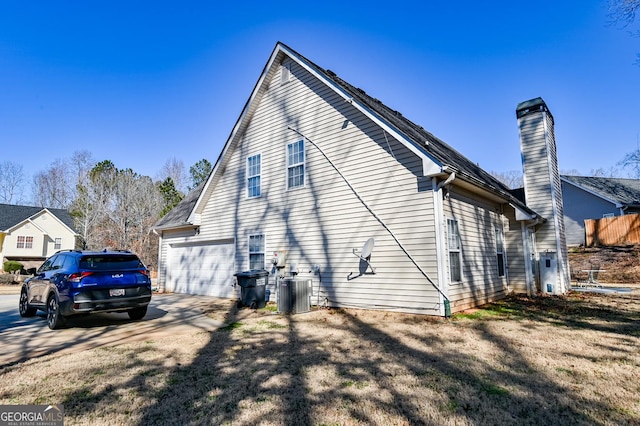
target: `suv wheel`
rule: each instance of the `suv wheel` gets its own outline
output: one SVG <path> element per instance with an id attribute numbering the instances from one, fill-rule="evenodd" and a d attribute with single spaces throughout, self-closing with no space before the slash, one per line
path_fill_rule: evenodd
<path id="1" fill-rule="evenodd" d="M 132 309 L 128 311 L 128 314 L 131 320 L 139 320 L 143 318 L 146 314 L 147 310 L 147 306 L 142 306 L 144 307 L 139 307 Z"/>
<path id="2" fill-rule="evenodd" d="M 36 313 L 37 309 L 30 306 L 28 302 L 28 294 L 26 289 L 22 288 L 20 296 L 19 305 L 19 312 L 21 317 L 33 317 Z"/>
<path id="3" fill-rule="evenodd" d="M 60 312 L 60 308 L 58 298 L 54 292 L 49 298 L 47 302 L 47 321 L 49 328 L 53 330 L 58 329 L 64 327 L 66 322 L 64 316 Z"/>

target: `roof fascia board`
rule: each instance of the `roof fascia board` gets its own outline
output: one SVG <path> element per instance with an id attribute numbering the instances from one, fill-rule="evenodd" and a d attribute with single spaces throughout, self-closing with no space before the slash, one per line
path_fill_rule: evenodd
<path id="1" fill-rule="evenodd" d="M 515 209 L 521 211 L 523 216 L 529 217 L 533 219 L 541 216 L 539 214 L 531 209 L 515 197 L 511 196 L 507 193 L 504 193 L 495 189 L 482 184 L 481 182 L 460 172 L 456 172 L 457 174 L 456 180 L 464 182 L 466 185 L 466 189 L 492 199 L 501 201 L 510 205 Z"/>
<path id="2" fill-rule="evenodd" d="M 39 231 L 44 235 L 48 235 L 48 232 L 43 229 L 39 226 L 32 220 L 33 216 L 23 220 L 17 224 L 7 230 L 7 233 L 11 233 L 15 230 L 28 223 L 32 225 Z"/>
<path id="3" fill-rule="evenodd" d="M 197 228 L 199 225 L 194 224 L 190 223 L 184 223 L 186 224 L 170 225 L 152 228 L 154 232 L 155 231 L 161 232 L 170 230 L 191 229 Z"/>
<path id="4" fill-rule="evenodd" d="M 590 194 L 602 199 L 607 202 L 611 203 L 618 208 L 622 208 L 624 205 L 601 194 L 574 182 L 561 176 L 561 181 L 571 185 Z"/>
<path id="5" fill-rule="evenodd" d="M 52 217 L 60 224 L 75 236 L 79 234 L 70 228 L 59 218 L 52 212 L 46 208 L 44 208 L 31 216 L 19 222 L 15 225 L 8 229 L 4 232 L 11 233 L 15 229 L 16 229 L 26 222 L 28 221 L 40 230 L 43 234 L 48 235 L 46 231 L 33 222 L 33 218 L 40 215 L 44 213 L 48 213 Z"/>
<path id="6" fill-rule="evenodd" d="M 354 100 L 352 96 L 330 79 L 327 78 L 324 74 L 320 73 L 303 58 L 296 53 L 288 49 L 286 46 L 280 45 L 281 51 L 301 66 L 311 74 L 323 82 L 337 94 L 374 122 L 384 130 L 399 141 L 422 160 L 423 172 L 423 176 L 432 176 L 442 173 L 444 165 L 435 160 L 416 143 L 398 130 L 392 125 L 380 117 L 364 105 Z"/>

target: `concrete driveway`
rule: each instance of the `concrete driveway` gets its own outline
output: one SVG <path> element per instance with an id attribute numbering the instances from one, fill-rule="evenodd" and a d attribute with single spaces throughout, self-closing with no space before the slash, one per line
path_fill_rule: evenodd
<path id="1" fill-rule="evenodd" d="M 113 313 L 93 314 L 69 320 L 67 328 L 59 330 L 50 330 L 47 326 L 44 312 L 39 312 L 36 317 L 22 318 L 18 312 L 19 294 L 0 295 L 0 367 L 54 352 L 72 352 L 136 341 L 150 340 L 178 334 L 214 331 L 221 326 L 222 322 L 214 320 L 203 314 L 203 309 L 215 301 L 221 301 L 212 297 L 171 294 L 153 294 L 146 317 L 139 321 L 131 321 L 126 313 Z"/>

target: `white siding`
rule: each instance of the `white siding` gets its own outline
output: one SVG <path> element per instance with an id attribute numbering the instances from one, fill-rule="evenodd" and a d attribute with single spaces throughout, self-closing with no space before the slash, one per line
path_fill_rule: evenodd
<path id="1" fill-rule="evenodd" d="M 562 194 L 562 187 L 559 172 L 553 119 L 546 111 L 522 116 L 518 120 L 521 142 L 526 200 L 528 206 L 545 218 L 547 222 L 539 227 L 536 232 L 536 243 L 538 252 L 549 251 L 556 252 L 558 257 L 558 283 L 562 293 L 569 286 L 569 273 Z"/>
<path id="2" fill-rule="evenodd" d="M 527 265 L 525 257 L 526 256 L 524 248 L 522 224 L 515 220 L 515 212 L 513 208 L 509 206 L 504 206 L 504 223 L 505 239 L 507 254 L 508 278 L 509 290 L 516 293 L 527 294 L 527 274 L 525 269 Z"/>
<path id="3" fill-rule="evenodd" d="M 286 251 L 288 263 L 296 262 L 300 270 L 307 273 L 316 265 L 320 265 L 320 277 L 315 276 L 316 286 L 320 285 L 320 301 L 327 299 L 332 306 L 351 306 L 435 314 L 440 312 L 438 293 L 410 261 L 390 235 L 357 198 L 328 160 L 309 141 L 305 141 L 306 163 L 305 188 L 286 190 L 286 144 L 301 138 L 286 126 L 296 128 L 320 147 L 370 207 L 391 230 L 435 282 L 437 275 L 432 198 L 430 191 L 418 191 L 422 164 L 419 158 L 383 132 L 368 119 L 301 68 L 291 62 L 291 81 L 281 86 L 279 72 L 275 75 L 236 148 L 228 153 L 229 158 L 203 211 L 199 239 L 236 238 L 236 267 L 241 271 L 248 268 L 247 235 L 257 233 L 265 233 L 267 258 L 276 250 Z M 262 158 L 262 197 L 249 199 L 245 195 L 245 164 L 247 155 L 260 151 Z M 377 273 L 363 275 L 351 280 L 346 278 L 360 273 L 360 259 L 353 254 L 353 248 L 361 249 L 368 237 L 376 238 L 371 262 Z"/>
<path id="4" fill-rule="evenodd" d="M 508 245 L 507 232 L 502 223 L 501 205 L 491 203 L 457 187 L 453 186 L 449 191 L 444 203 L 444 213 L 446 217 L 457 220 L 461 239 L 462 281 L 450 283 L 449 294 L 452 312 L 485 303 L 505 296 L 508 289 L 507 284 L 507 276 L 499 277 L 496 250 L 495 229 L 500 226 L 505 232 L 505 244 Z M 507 249 L 507 257 L 511 253 Z"/>
<path id="5" fill-rule="evenodd" d="M 170 244 L 210 240 L 233 239 L 235 243 L 235 265 L 238 272 L 249 269 L 248 235 L 265 234 L 267 269 L 273 252 L 278 251 L 286 257 L 287 275 L 291 264 L 297 264 L 299 272 L 314 279 L 313 303 L 440 315 L 443 311 L 440 295 L 434 286 L 443 285 L 450 294 L 454 311 L 503 296 L 507 290 L 507 277 L 498 277 L 494 228 L 504 222 L 508 267 L 518 269 L 517 276 L 521 275 L 523 261 L 511 260 L 520 252 L 509 247 L 517 239 L 499 205 L 463 191 L 455 192 L 445 202 L 445 216 L 459 218 L 463 244 L 463 282 L 447 290 L 446 283 L 438 283 L 438 263 L 436 255 L 436 231 L 446 238 L 446 231 L 435 229 L 436 217 L 431 180 L 422 176 L 422 160 L 345 100 L 294 62 L 284 58 L 291 75 L 284 85 L 277 67 L 271 68 L 234 132 L 192 218 L 200 227 L 197 235 L 193 229 L 163 233 L 159 251 L 160 257 L 159 283 L 161 287 L 166 271 L 166 260 Z M 305 142 L 305 187 L 287 190 L 286 175 L 286 146 L 302 137 L 289 128 L 297 130 L 307 138 Z M 246 197 L 246 158 L 259 152 L 261 156 L 261 197 Z M 376 240 L 370 261 L 375 274 L 355 254 L 371 236 Z M 424 276 L 404 251 L 408 252 L 428 277 Z M 320 275 L 313 274 L 315 264 L 320 267 Z M 443 217 L 440 205 L 436 216 Z M 272 295 L 274 278 L 270 277 Z"/>

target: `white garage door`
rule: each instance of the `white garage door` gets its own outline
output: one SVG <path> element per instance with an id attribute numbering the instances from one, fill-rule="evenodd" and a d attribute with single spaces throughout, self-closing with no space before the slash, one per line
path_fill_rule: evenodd
<path id="1" fill-rule="evenodd" d="M 175 244 L 170 247 L 166 286 L 167 290 L 179 293 L 195 294 L 222 297 L 235 297 L 236 292 L 233 286 L 235 280 L 234 275 L 234 257 L 235 252 L 233 239 L 222 241 L 212 241 L 195 244 Z"/>

